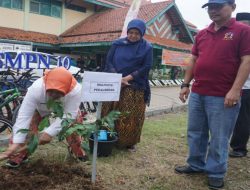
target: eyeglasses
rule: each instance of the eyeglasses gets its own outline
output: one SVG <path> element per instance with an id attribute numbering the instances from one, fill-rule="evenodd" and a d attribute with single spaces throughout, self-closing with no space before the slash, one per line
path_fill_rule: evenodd
<path id="1" fill-rule="evenodd" d="M 205 8 L 207 11 L 216 10 L 218 11 L 222 9 L 226 4 L 227 3 L 221 4 L 216 4 L 218 3 L 214 4 L 210 4 Z"/>

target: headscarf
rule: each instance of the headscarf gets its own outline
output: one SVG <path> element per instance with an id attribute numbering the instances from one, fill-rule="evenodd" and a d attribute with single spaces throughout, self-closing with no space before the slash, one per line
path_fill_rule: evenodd
<path id="1" fill-rule="evenodd" d="M 134 19 L 130 21 L 127 27 L 127 32 L 131 29 L 137 29 L 140 33 L 142 38 L 144 36 L 146 29 L 146 25 L 144 21 L 140 19 Z"/>
<path id="2" fill-rule="evenodd" d="M 61 92 L 65 95 L 69 93 L 76 85 L 77 83 L 75 79 L 70 72 L 63 67 L 58 67 L 51 70 L 45 72 L 44 79 L 44 80 L 46 91 L 49 90 L 56 90 Z"/>

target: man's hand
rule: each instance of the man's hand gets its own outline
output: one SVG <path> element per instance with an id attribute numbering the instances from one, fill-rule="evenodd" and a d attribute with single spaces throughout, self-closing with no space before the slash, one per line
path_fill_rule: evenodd
<path id="1" fill-rule="evenodd" d="M 190 91 L 191 90 L 187 87 L 183 87 L 180 92 L 179 98 L 184 104 L 188 98 Z"/>
<path id="2" fill-rule="evenodd" d="M 241 94 L 241 91 L 236 90 L 232 90 L 232 89 L 226 94 L 224 103 L 225 107 L 232 107 L 234 106 L 239 102 Z"/>

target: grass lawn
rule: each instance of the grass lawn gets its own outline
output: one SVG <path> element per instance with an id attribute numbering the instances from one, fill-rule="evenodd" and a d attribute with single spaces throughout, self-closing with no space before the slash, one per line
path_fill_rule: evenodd
<path id="1" fill-rule="evenodd" d="M 137 145 L 137 151 L 133 153 L 126 151 L 117 150 L 115 149 L 110 157 L 102 158 L 98 158 L 97 163 L 97 179 L 100 180 L 104 187 L 109 190 L 193 190 L 207 190 L 207 179 L 206 175 L 202 175 L 188 176 L 175 174 L 174 169 L 175 166 L 181 164 L 185 164 L 188 149 L 187 144 L 186 133 L 187 117 L 186 113 L 175 113 L 146 119 L 141 138 L 141 142 Z M 224 189 L 229 190 L 250 190 L 250 157 L 239 159 L 229 159 L 229 170 L 226 179 L 226 184 Z M 41 146 L 37 152 L 32 156 L 32 160 L 36 160 L 42 158 L 51 162 L 64 162 L 67 150 L 62 143 L 53 142 L 49 145 Z M 91 172 L 91 165 L 83 163 L 84 167 Z"/>

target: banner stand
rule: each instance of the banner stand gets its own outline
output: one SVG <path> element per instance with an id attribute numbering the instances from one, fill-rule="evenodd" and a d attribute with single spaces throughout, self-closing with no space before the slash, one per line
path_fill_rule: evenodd
<path id="1" fill-rule="evenodd" d="M 92 173 L 91 182 L 94 183 L 95 183 L 96 179 L 96 166 L 97 156 L 98 140 L 98 126 L 96 125 L 94 136 L 94 146 L 93 153 L 92 168 Z M 101 112 L 102 106 L 102 102 L 98 102 L 97 110 L 96 119 L 101 119 Z"/>

